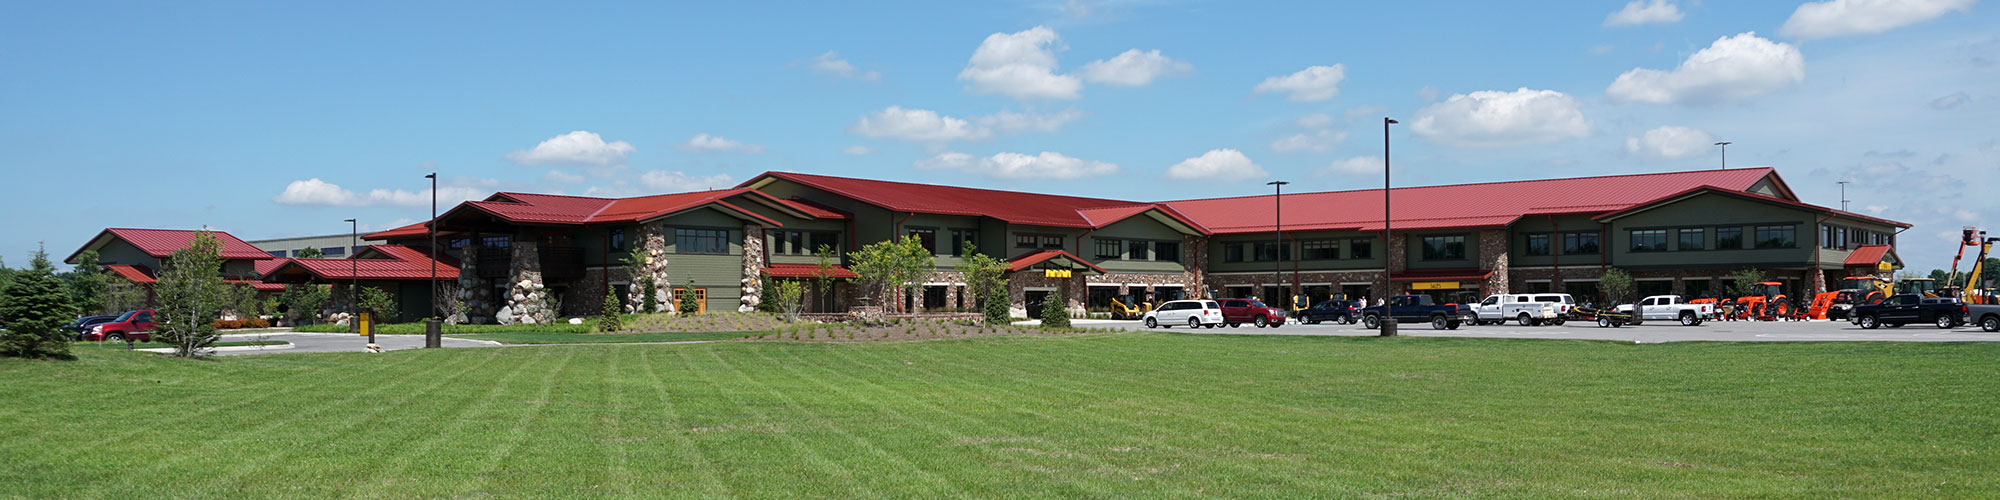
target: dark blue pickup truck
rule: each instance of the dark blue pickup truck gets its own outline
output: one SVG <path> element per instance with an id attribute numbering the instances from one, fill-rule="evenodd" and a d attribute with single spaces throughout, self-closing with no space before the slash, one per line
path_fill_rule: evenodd
<path id="1" fill-rule="evenodd" d="M 1387 304 L 1394 318 L 1400 323 L 1416 323 L 1429 322 L 1434 329 L 1456 329 L 1462 324 L 1472 324 L 1476 319 L 1476 313 L 1471 306 L 1462 304 L 1437 305 L 1430 296 L 1420 295 L 1404 295 L 1391 298 Z M 1384 306 L 1372 306 L 1360 310 L 1364 327 L 1374 329 L 1379 327 Z"/>

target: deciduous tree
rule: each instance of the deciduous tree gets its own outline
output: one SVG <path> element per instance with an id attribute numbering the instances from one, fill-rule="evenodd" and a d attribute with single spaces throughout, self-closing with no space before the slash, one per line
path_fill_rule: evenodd
<path id="1" fill-rule="evenodd" d="M 968 246 L 958 267 L 967 283 L 967 291 L 979 301 L 986 323 L 990 325 L 1004 325 L 1010 320 L 1007 284 L 1004 277 L 1007 267 L 1005 263 L 994 257 L 977 251 L 976 247 Z"/>
<path id="2" fill-rule="evenodd" d="M 1767 276 L 1764 271 L 1756 269 L 1743 269 L 1730 274 L 1727 279 L 1731 280 L 1728 287 L 1729 297 L 1737 298 L 1750 296 L 1754 291 L 1756 283 L 1767 281 Z"/>
<path id="3" fill-rule="evenodd" d="M 935 270 L 935 259 L 931 252 L 923 247 L 921 240 L 913 235 L 897 240 L 880 242 L 866 246 L 850 255 L 850 259 L 854 264 L 854 269 L 867 289 L 878 297 L 885 310 L 902 311 L 900 303 L 892 304 L 898 290 L 913 294 L 921 279 Z"/>
<path id="4" fill-rule="evenodd" d="M 104 275 L 103 267 L 99 265 L 99 254 L 94 250 L 84 250 L 77 255 L 77 264 L 68 272 L 62 275 L 72 295 L 72 302 L 78 309 L 79 314 L 91 314 L 105 311 L 105 296 L 108 285 L 108 277 Z"/>
<path id="5" fill-rule="evenodd" d="M 158 321 L 153 335 L 154 340 L 172 345 L 176 356 L 193 357 L 216 341 L 217 335 L 213 324 L 227 304 L 229 291 L 220 273 L 224 261 L 219 254 L 221 245 L 211 232 L 204 229 L 197 232 L 188 247 L 173 252 L 163 266 L 154 289 L 158 304 L 156 317 Z"/>
<path id="6" fill-rule="evenodd" d="M 1629 295 L 1634 291 L 1634 282 L 1632 276 L 1622 269 L 1612 268 L 1603 273 L 1599 278 L 1599 285 L 1600 291 L 1608 302 L 1615 305 L 1627 301 Z"/>

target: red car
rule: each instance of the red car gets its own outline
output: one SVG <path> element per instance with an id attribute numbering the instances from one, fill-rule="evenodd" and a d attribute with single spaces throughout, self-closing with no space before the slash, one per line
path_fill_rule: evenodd
<path id="1" fill-rule="evenodd" d="M 137 310 L 125 313 L 110 322 L 93 325 L 80 339 L 87 341 L 105 341 L 120 342 L 129 339 L 136 341 L 150 341 L 150 331 L 155 327 L 154 310 Z"/>
<path id="2" fill-rule="evenodd" d="M 1221 301 L 1224 322 L 1231 327 L 1237 327 L 1245 323 L 1250 323 L 1259 328 L 1268 327 L 1274 328 L 1284 324 L 1286 316 L 1283 310 L 1270 307 L 1260 301 L 1247 299 L 1226 299 Z"/>

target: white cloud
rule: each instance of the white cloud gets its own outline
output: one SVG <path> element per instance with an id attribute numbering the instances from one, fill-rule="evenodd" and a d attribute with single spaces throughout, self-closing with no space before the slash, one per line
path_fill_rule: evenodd
<path id="1" fill-rule="evenodd" d="M 1367 174 L 1378 174 L 1382 172 L 1383 162 L 1380 157 L 1372 156 L 1358 156 L 1334 161 L 1318 170 L 1317 174 L 1323 176 L 1349 176 Z"/>
<path id="2" fill-rule="evenodd" d="M 998 113 L 978 118 L 977 122 L 983 127 L 1002 133 L 1043 132 L 1054 132 L 1066 124 L 1084 117 L 1086 113 L 1072 108 L 1053 114 L 1016 113 L 1004 110 Z"/>
<path id="3" fill-rule="evenodd" d="M 1180 76 L 1194 73 L 1194 66 L 1190 63 L 1169 58 L 1157 50 L 1143 52 L 1135 48 L 1122 53 L 1108 60 L 1097 60 L 1083 66 L 1080 70 L 1083 78 L 1089 82 L 1121 86 L 1141 86 L 1149 84 L 1157 78 L 1165 76 Z"/>
<path id="4" fill-rule="evenodd" d="M 1953 11 L 1967 11 L 1977 0 L 1829 0 L 1801 4 L 1780 29 L 1781 34 L 1796 38 L 1809 39 L 1880 33 L 1893 29 L 1934 19 Z"/>
<path id="5" fill-rule="evenodd" d="M 1334 119 L 1332 116 L 1325 113 L 1313 113 L 1301 117 L 1295 122 L 1299 127 L 1309 129 L 1320 129 L 1327 128 L 1333 125 Z"/>
<path id="6" fill-rule="evenodd" d="M 840 153 L 851 155 L 866 155 L 873 154 L 877 152 L 875 148 L 863 145 L 855 145 L 841 148 Z"/>
<path id="7" fill-rule="evenodd" d="M 1282 152 L 1292 152 L 1303 151 L 1324 152 L 1329 151 L 1345 140 L 1349 136 L 1347 132 L 1322 129 L 1310 132 L 1303 132 L 1274 141 L 1270 146 L 1273 151 Z"/>
<path id="8" fill-rule="evenodd" d="M 1055 74 L 1056 59 L 1053 51 L 1062 49 L 1057 33 L 1044 25 L 1015 33 L 995 33 L 987 37 L 976 50 L 966 66 L 958 76 L 959 80 L 968 82 L 967 90 L 982 94 L 1002 94 L 1021 100 L 1034 99 L 1077 99 L 1082 86 L 1081 80 L 1074 76 Z"/>
<path id="9" fill-rule="evenodd" d="M 880 81 L 880 71 L 871 71 L 863 72 L 841 57 L 834 51 L 828 51 L 809 60 L 808 67 L 819 72 L 843 78 L 853 78 L 865 81 Z"/>
<path id="10" fill-rule="evenodd" d="M 1613 26 L 1634 25 L 1654 23 L 1673 23 L 1682 20 L 1684 15 L 1671 0 L 1633 0 L 1625 5 L 1622 9 L 1607 16 L 1604 22 L 1604 26 Z"/>
<path id="11" fill-rule="evenodd" d="M 1587 52 L 1594 55 L 1600 55 L 1609 53 L 1615 50 L 1615 45 L 1595 45 L 1587 49 Z"/>
<path id="12" fill-rule="evenodd" d="M 983 139 L 991 132 L 964 119 L 941 115 L 934 111 L 922 109 L 907 109 L 896 106 L 891 106 L 880 111 L 866 115 L 848 127 L 848 132 L 872 138 L 886 138 L 917 142 L 943 142 L 956 140 Z"/>
<path id="13" fill-rule="evenodd" d="M 728 188 L 737 184 L 730 175 L 719 173 L 705 176 L 691 175 L 678 171 L 653 170 L 640 175 L 640 184 L 648 189 L 666 193 L 686 192 Z"/>
<path id="14" fill-rule="evenodd" d="M 1169 179 L 1182 180 L 1196 180 L 1230 182 L 1238 182 L 1248 180 L 1260 180 L 1270 176 L 1265 170 L 1236 149 L 1214 149 L 1199 156 L 1187 159 L 1168 168 L 1166 175 Z"/>
<path id="15" fill-rule="evenodd" d="M 1613 100 L 1658 103 L 1709 104 L 1743 99 L 1787 89 L 1800 84 L 1805 78 L 1804 60 L 1799 50 L 1794 46 L 1757 37 L 1753 31 L 1733 36 L 1725 36 L 1690 57 L 1672 71 L 1637 68 L 1620 75 L 1605 92 Z"/>
<path id="16" fill-rule="evenodd" d="M 531 150 L 510 152 L 505 158 L 521 165 L 607 165 L 622 164 L 635 147 L 624 141 L 605 142 L 598 134 L 581 130 L 577 130 L 545 140 Z"/>
<path id="17" fill-rule="evenodd" d="M 1418 98 L 1424 102 L 1435 102 L 1440 94 L 1440 90 L 1434 86 L 1426 86 L 1418 89 L 1415 94 Z"/>
<path id="18" fill-rule="evenodd" d="M 1646 131 L 1640 136 L 1627 137 L 1625 145 L 1626 153 L 1669 159 L 1679 159 L 1703 153 L 1714 147 L 1715 137 L 1704 131 L 1682 126 L 1662 126 Z"/>
<path id="19" fill-rule="evenodd" d="M 432 200 L 430 189 L 406 190 L 373 189 L 365 193 L 356 192 L 318 178 L 293 181 L 278 195 L 273 198 L 275 202 L 288 205 L 353 206 L 377 206 L 384 205 L 407 206 L 427 206 Z M 464 186 L 439 186 L 436 201 L 443 206 L 481 197 L 484 193 L 476 188 Z"/>
<path id="20" fill-rule="evenodd" d="M 738 152 L 750 154 L 764 153 L 764 146 L 746 143 L 704 133 L 700 133 L 675 147 L 681 151 L 695 153 L 728 152 Z"/>
<path id="21" fill-rule="evenodd" d="M 1106 162 L 1084 160 L 1045 150 L 1038 155 L 1004 152 L 983 158 L 976 158 L 971 155 L 957 152 L 948 152 L 915 162 L 915 168 L 927 170 L 957 170 L 993 178 L 1014 180 L 1037 179 L 1068 180 L 1116 174 L 1121 169 L 1118 165 Z"/>
<path id="22" fill-rule="evenodd" d="M 583 182 L 585 178 L 584 176 L 560 170 L 549 170 L 542 178 L 543 182 L 547 183 L 562 184 L 570 184 Z"/>
<path id="23" fill-rule="evenodd" d="M 1338 94 L 1338 86 L 1344 79 L 1344 64 L 1335 64 L 1331 66 L 1312 66 L 1289 75 L 1269 77 L 1253 88 L 1253 92 L 1262 93 L 1271 93 L 1282 92 L 1289 93 L 1287 101 L 1312 102 L 1330 100 Z"/>
<path id="24" fill-rule="evenodd" d="M 1545 143 L 1588 136 L 1593 132 L 1593 124 L 1579 111 L 1577 99 L 1556 91 L 1521 88 L 1515 91 L 1480 91 L 1452 96 L 1444 101 L 1419 110 L 1410 128 L 1418 135 L 1447 144 L 1466 146 L 1506 146 Z"/>
<path id="25" fill-rule="evenodd" d="M 1954 108 L 1970 100 L 1971 96 L 1962 91 L 1937 98 L 1930 103 L 1931 107 L 1938 110 L 1945 110 Z"/>

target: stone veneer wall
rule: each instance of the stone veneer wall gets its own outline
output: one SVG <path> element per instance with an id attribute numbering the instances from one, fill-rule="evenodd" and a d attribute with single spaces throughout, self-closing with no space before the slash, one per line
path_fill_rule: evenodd
<path id="1" fill-rule="evenodd" d="M 1404 233 L 1391 232 L 1392 238 L 1388 241 L 1385 256 L 1388 268 L 1391 272 L 1407 270 L 1407 259 L 1406 242 L 1408 235 Z"/>
<path id="2" fill-rule="evenodd" d="M 670 299 L 672 286 L 667 271 L 668 260 L 663 224 L 641 224 L 637 242 L 649 257 L 639 277 L 632 277 L 626 298 L 625 311 L 629 313 L 638 313 L 644 302 L 644 283 L 640 278 L 650 276 L 655 284 L 655 299 L 662 311 L 675 312 L 677 307 L 676 301 Z"/>
<path id="3" fill-rule="evenodd" d="M 738 312 L 755 312 L 761 303 L 762 270 L 765 268 L 764 233 L 763 227 L 753 224 L 747 224 L 742 228 L 744 232 L 742 270 L 740 281 L 741 289 Z"/>
<path id="4" fill-rule="evenodd" d="M 547 294 L 540 269 L 538 242 L 517 240 L 511 244 L 512 257 L 510 265 L 509 294 L 506 298 L 507 304 L 496 313 L 495 318 L 499 324 L 533 324 L 546 323 L 554 317 L 554 312 L 548 309 Z"/>
<path id="5" fill-rule="evenodd" d="M 337 282 L 330 285 L 330 295 L 323 308 L 322 315 L 329 324 L 348 325 L 351 316 L 349 307 L 350 295 L 348 282 Z"/>
<path id="6" fill-rule="evenodd" d="M 1066 302 L 1065 306 L 1072 314 L 1084 312 L 1083 302 L 1086 290 L 1085 277 L 1079 276 L 1066 279 L 1045 277 L 1039 270 L 1026 270 L 1013 273 L 1008 280 L 1010 303 L 1010 314 L 1020 317 L 1037 317 L 1040 311 L 1027 311 L 1025 297 L 1027 288 L 1053 288 L 1063 294 Z"/>
<path id="7" fill-rule="evenodd" d="M 1506 231 L 1502 229 L 1489 229 L 1479 231 L 1478 268 L 1494 271 L 1483 283 L 1487 294 L 1502 294 L 1509 293 L 1509 252 L 1507 247 L 1508 239 Z"/>
<path id="8" fill-rule="evenodd" d="M 461 264 L 458 280 L 458 298 L 464 305 L 460 312 L 445 320 L 449 323 L 454 324 L 472 323 L 475 318 L 491 318 L 496 313 L 490 293 L 491 287 L 486 281 L 478 276 L 478 254 L 483 248 L 469 245 L 462 250 Z"/>

